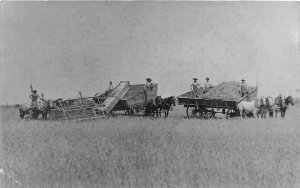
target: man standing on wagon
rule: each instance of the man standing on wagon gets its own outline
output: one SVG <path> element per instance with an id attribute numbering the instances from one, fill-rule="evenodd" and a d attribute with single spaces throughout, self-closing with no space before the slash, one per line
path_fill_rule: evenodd
<path id="1" fill-rule="evenodd" d="M 36 90 L 33 90 L 31 95 L 28 97 L 30 97 L 32 101 L 31 104 L 31 108 L 37 108 L 38 104 L 37 106 L 37 101 L 39 97 L 42 101 L 43 99 L 38 95 Z"/>
<path id="2" fill-rule="evenodd" d="M 247 85 L 245 82 L 245 79 L 240 80 L 243 82 L 241 83 L 239 89 L 239 93 L 241 93 L 241 97 L 246 96 L 244 95 L 248 94 L 248 90 Z"/>
<path id="3" fill-rule="evenodd" d="M 114 88 L 112 84 L 112 80 L 111 82 L 110 80 L 109 85 L 106 91 L 105 92 L 105 96 L 108 97 L 110 93 L 114 90 Z"/>
<path id="4" fill-rule="evenodd" d="M 198 79 L 197 78 L 193 78 L 194 82 L 191 84 L 190 88 L 194 93 L 194 95 L 195 93 L 198 98 L 200 87 L 200 85 L 198 81 L 197 82 Z"/>
<path id="5" fill-rule="evenodd" d="M 209 78 L 207 76 L 206 81 L 204 85 L 204 89 L 203 93 L 204 95 L 207 91 L 208 92 L 209 89 L 212 88 L 212 84 L 209 82 Z"/>
<path id="6" fill-rule="evenodd" d="M 151 92 L 154 86 L 154 84 L 150 81 L 152 81 L 151 78 L 147 78 L 146 81 L 147 81 L 144 86 L 144 93 L 145 101 L 147 101 L 147 96 L 150 90 Z"/>

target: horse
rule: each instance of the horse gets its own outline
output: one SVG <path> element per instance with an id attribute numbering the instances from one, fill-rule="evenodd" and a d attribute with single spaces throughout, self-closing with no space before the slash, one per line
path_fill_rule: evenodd
<path id="1" fill-rule="evenodd" d="M 50 112 L 50 110 L 53 106 L 53 104 L 51 100 L 45 100 L 41 102 L 41 105 L 38 110 L 38 114 L 42 114 L 42 118 L 43 120 L 47 120 L 47 116 Z"/>
<path id="2" fill-rule="evenodd" d="M 27 118 L 32 112 L 32 110 L 30 104 L 21 104 L 19 105 L 20 119 L 23 119 L 24 117 Z"/>
<path id="3" fill-rule="evenodd" d="M 172 107 L 172 105 L 175 106 L 176 104 L 176 100 L 175 96 L 171 96 L 163 99 L 159 96 L 155 98 L 155 104 L 157 108 L 157 117 L 158 115 L 158 110 L 161 116 L 161 112 L 164 111 L 165 115 L 165 118 L 167 118 Z"/>
<path id="4" fill-rule="evenodd" d="M 259 99 L 259 102 L 256 106 L 256 108 L 258 108 L 257 114 L 256 114 L 259 119 L 259 114 L 261 117 L 262 118 L 266 118 L 266 115 L 268 111 L 266 101 L 266 99 L 262 97 Z"/>
<path id="5" fill-rule="evenodd" d="M 241 119 L 244 115 L 243 114 L 245 111 L 245 114 L 252 114 L 249 116 L 255 118 L 254 115 L 255 114 L 257 114 L 257 108 L 255 104 L 258 102 L 253 101 L 247 102 L 249 101 L 242 101 L 237 105 L 237 109 L 238 109 L 240 113 L 240 115 Z"/>
<path id="6" fill-rule="evenodd" d="M 268 97 L 266 97 L 266 107 L 269 113 L 269 117 L 272 118 L 273 118 L 274 108 L 274 102 L 272 97 L 270 96 Z"/>
<path id="7" fill-rule="evenodd" d="M 156 108 L 155 113 L 156 111 L 156 115 L 158 118 L 158 112 L 161 117 L 161 111 L 163 107 L 163 98 L 162 100 L 161 96 L 157 96 L 154 100 Z"/>
<path id="8" fill-rule="evenodd" d="M 279 96 L 275 98 L 275 115 L 277 118 L 277 114 L 280 110 L 281 114 L 281 118 L 284 118 L 285 116 L 286 111 L 289 105 L 290 104 L 294 105 L 293 97 L 291 96 L 286 97 L 286 98 L 280 95 Z"/>
<path id="9" fill-rule="evenodd" d="M 155 111 L 157 111 L 157 108 L 153 99 L 149 99 L 145 101 L 144 105 L 145 111 L 144 116 L 154 116 Z"/>
<path id="10" fill-rule="evenodd" d="M 38 102 L 36 106 L 32 106 L 31 109 L 32 110 L 31 119 L 35 119 L 36 120 L 41 113 L 42 117 L 42 120 L 47 120 L 47 116 L 50 112 L 50 110 L 53 106 L 53 102 L 50 100 L 44 100 L 40 102 Z"/>

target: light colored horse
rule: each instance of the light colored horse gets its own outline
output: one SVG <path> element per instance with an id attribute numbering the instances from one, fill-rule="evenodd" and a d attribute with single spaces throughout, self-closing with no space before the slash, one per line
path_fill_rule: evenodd
<path id="1" fill-rule="evenodd" d="M 241 101 L 237 106 L 238 109 L 240 113 L 240 117 L 242 118 L 243 116 L 243 112 L 245 112 L 247 114 L 251 114 L 251 118 L 252 116 L 254 119 L 254 114 L 257 114 L 257 109 L 258 111 L 257 104 L 258 101 L 249 101 L 251 102 L 245 101 Z"/>

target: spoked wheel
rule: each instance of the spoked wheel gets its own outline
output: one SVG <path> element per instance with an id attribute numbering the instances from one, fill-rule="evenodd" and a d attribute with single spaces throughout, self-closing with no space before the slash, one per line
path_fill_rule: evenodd
<path id="1" fill-rule="evenodd" d="M 227 119 L 231 118 L 236 117 L 236 110 L 234 109 L 228 109 L 226 113 L 226 119 Z"/>
<path id="2" fill-rule="evenodd" d="M 187 117 L 192 117 L 192 118 L 196 116 L 196 110 L 195 109 L 197 108 L 193 107 L 187 107 L 186 113 L 187 115 Z"/>
<path id="3" fill-rule="evenodd" d="M 204 114 L 204 119 L 209 119 L 213 117 L 214 117 L 215 113 L 215 111 L 213 110 L 207 110 Z"/>
<path id="4" fill-rule="evenodd" d="M 187 116 L 187 117 L 198 118 L 203 118 L 204 116 L 204 112 L 202 110 L 198 109 L 197 108 L 197 111 L 195 107 L 187 107 L 187 112 L 186 110 Z"/>

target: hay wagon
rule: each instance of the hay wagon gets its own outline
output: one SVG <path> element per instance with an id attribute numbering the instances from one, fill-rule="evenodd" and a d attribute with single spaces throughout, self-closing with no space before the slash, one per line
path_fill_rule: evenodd
<path id="1" fill-rule="evenodd" d="M 206 98 L 201 94 L 196 94 L 195 92 L 191 91 L 185 93 L 177 97 L 179 106 L 180 105 L 184 105 L 186 109 L 186 113 L 187 117 L 191 117 L 203 119 L 208 119 L 214 117 L 216 113 L 220 113 L 225 114 L 227 119 L 231 117 L 235 117 L 239 115 L 238 113 L 237 106 L 240 102 L 247 99 L 248 97 L 248 100 L 255 100 L 257 96 L 257 88 L 256 88 L 243 97 L 237 100 L 228 100 L 220 98 Z"/>

